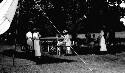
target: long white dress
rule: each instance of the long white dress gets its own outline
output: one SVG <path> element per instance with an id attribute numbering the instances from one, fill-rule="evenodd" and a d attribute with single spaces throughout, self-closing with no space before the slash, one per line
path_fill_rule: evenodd
<path id="1" fill-rule="evenodd" d="M 101 36 L 100 45 L 101 46 L 100 51 L 107 51 L 106 45 L 104 37 L 105 36 Z"/>
<path id="2" fill-rule="evenodd" d="M 41 56 L 40 46 L 39 33 L 33 33 L 34 43 L 35 56 Z"/>

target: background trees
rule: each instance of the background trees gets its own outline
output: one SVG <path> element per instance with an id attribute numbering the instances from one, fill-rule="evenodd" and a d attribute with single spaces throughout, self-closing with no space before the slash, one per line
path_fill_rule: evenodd
<path id="1" fill-rule="evenodd" d="M 42 37 L 50 36 L 54 36 L 58 33 L 54 27 L 51 25 L 54 24 L 57 28 L 60 32 L 61 32 L 66 29 L 70 31 L 72 33 L 79 33 L 94 32 L 98 32 L 98 30 L 100 30 L 102 26 L 105 26 L 106 30 L 109 31 L 112 29 L 112 30 L 117 31 L 121 31 L 125 29 L 123 26 L 123 25 L 120 21 L 119 22 L 121 14 L 123 16 L 125 12 L 123 11 L 125 10 L 118 5 L 122 2 L 120 1 L 114 0 L 116 1 L 104 0 L 19 0 L 19 5 L 18 3 L 19 9 L 19 16 L 15 15 L 14 19 L 10 28 L 6 33 L 8 33 L 10 32 L 14 34 L 16 32 L 13 30 L 17 29 L 18 31 L 18 38 L 25 38 L 25 35 L 27 31 L 31 28 L 31 29 L 35 27 L 38 28 Z M 18 23 L 18 27 L 16 26 Z M 12 36 L 14 36 L 13 34 Z"/>

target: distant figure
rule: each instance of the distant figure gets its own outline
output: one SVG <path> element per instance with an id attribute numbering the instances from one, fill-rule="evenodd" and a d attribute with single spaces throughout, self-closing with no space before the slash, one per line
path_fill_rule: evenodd
<path id="1" fill-rule="evenodd" d="M 110 47 L 111 45 L 115 45 L 114 44 L 115 40 L 114 42 L 115 38 L 115 33 L 112 29 L 109 33 L 109 43 Z"/>
<path id="2" fill-rule="evenodd" d="M 103 30 L 101 30 L 100 37 L 100 44 L 99 45 L 101 46 L 100 49 L 101 52 L 106 51 L 107 51 L 106 45 L 105 41 L 104 34 Z"/>
<path id="3" fill-rule="evenodd" d="M 66 54 L 72 54 L 71 47 L 70 48 L 71 44 L 71 37 L 72 39 L 71 35 L 68 34 L 68 31 L 65 30 L 63 31 L 64 35 L 64 41 L 62 41 L 66 43 Z"/>
<path id="4" fill-rule="evenodd" d="M 72 54 L 71 47 L 70 48 L 71 44 L 71 35 L 69 35 L 67 30 L 64 30 L 63 33 L 64 35 L 59 36 L 63 38 L 63 41 L 59 41 L 57 42 L 57 46 L 62 46 L 63 46 L 63 51 L 64 49 L 67 56 L 68 55 Z M 59 53 L 57 52 L 60 56 L 61 51 L 62 50 L 58 47 L 57 50 L 58 51 L 60 51 Z M 67 46 L 66 47 L 66 49 L 64 46 L 63 45 Z"/>
<path id="5" fill-rule="evenodd" d="M 91 43 L 90 43 L 92 47 L 93 48 L 95 44 L 96 38 L 94 33 L 92 36 L 92 38 Z"/>
<path id="6" fill-rule="evenodd" d="M 63 44 L 65 44 L 61 41 L 64 41 L 57 38 L 64 38 L 61 34 L 57 34 L 59 35 L 56 35 L 57 39 L 57 55 L 60 55 L 61 57 L 62 53 L 62 49 L 61 49 Z"/>
<path id="7" fill-rule="evenodd" d="M 33 44 L 32 37 L 32 33 L 29 31 L 30 32 L 26 33 L 26 37 L 27 41 L 28 49 L 29 50 L 33 49 Z"/>
<path id="8" fill-rule="evenodd" d="M 40 35 L 38 31 L 37 33 L 36 30 L 33 34 L 34 44 L 35 56 L 39 58 L 41 57 L 40 44 L 40 40 L 39 39 Z"/>
<path id="9" fill-rule="evenodd" d="M 86 39 L 86 43 L 89 44 L 91 41 L 91 34 L 89 32 L 85 35 Z"/>

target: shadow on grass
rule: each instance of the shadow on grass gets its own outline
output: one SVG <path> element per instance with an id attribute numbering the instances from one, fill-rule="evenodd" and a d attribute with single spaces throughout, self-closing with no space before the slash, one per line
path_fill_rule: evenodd
<path id="1" fill-rule="evenodd" d="M 95 58 L 95 60 L 96 62 L 105 63 L 105 62 L 117 64 L 121 65 L 125 65 L 125 58 L 120 56 L 121 57 L 114 55 L 103 56 L 105 55 L 101 56 L 99 56 Z"/>
<path id="2" fill-rule="evenodd" d="M 5 56 L 12 57 L 13 57 L 13 53 L 15 53 L 15 58 L 24 59 L 30 60 L 36 62 L 36 63 L 39 62 L 39 64 L 44 64 L 57 63 L 70 62 L 75 62 L 75 60 L 62 59 L 53 57 L 53 56 L 42 55 L 41 58 L 42 59 L 36 59 L 33 54 L 24 52 L 16 52 L 13 50 L 6 50 L 0 53 L 1 54 Z"/>

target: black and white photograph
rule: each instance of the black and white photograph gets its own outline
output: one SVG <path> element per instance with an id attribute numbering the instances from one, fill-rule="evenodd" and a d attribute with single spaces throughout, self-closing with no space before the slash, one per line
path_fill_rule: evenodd
<path id="1" fill-rule="evenodd" d="M 0 73 L 125 73 L 125 0 L 0 0 Z"/>

